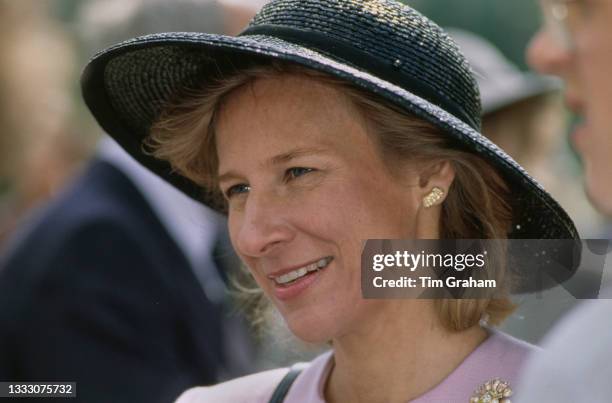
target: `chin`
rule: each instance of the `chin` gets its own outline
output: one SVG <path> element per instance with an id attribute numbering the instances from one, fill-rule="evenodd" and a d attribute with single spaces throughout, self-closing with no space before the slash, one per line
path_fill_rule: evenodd
<path id="1" fill-rule="evenodd" d="M 322 344 L 327 342 L 332 339 L 334 335 L 335 323 L 330 323 L 322 318 L 318 317 L 299 315 L 292 315 L 292 317 L 284 317 L 287 326 L 295 337 L 306 343 L 313 344 Z"/>

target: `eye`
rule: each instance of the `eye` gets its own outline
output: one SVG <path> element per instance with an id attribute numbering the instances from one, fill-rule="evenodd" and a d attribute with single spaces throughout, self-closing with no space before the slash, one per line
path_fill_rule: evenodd
<path id="1" fill-rule="evenodd" d="M 245 184 L 238 184 L 230 187 L 224 192 L 226 198 L 229 199 L 237 195 L 244 194 L 250 191 L 250 186 Z"/>
<path id="2" fill-rule="evenodd" d="M 287 180 L 292 180 L 309 173 L 314 171 L 316 170 L 312 168 L 298 167 L 293 167 L 288 169 L 287 169 L 285 173 L 285 176 Z"/>

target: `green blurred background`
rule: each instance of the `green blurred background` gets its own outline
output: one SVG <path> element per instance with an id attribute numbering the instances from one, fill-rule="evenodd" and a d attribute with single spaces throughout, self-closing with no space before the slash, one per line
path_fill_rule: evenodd
<path id="1" fill-rule="evenodd" d="M 537 1 L 533 0 L 407 0 L 403 2 L 418 10 L 443 27 L 451 27 L 462 28 L 479 34 L 493 43 L 512 61 L 523 69 L 527 68 L 524 55 L 526 47 L 530 39 L 539 27 L 541 16 Z"/>
<path id="2" fill-rule="evenodd" d="M 403 2 L 415 8 L 442 26 L 461 28 L 475 32 L 485 37 L 499 47 L 508 58 L 523 69 L 527 68 L 524 57 L 524 50 L 529 40 L 538 27 L 540 19 L 540 13 L 537 1 L 533 0 L 403 0 Z M 87 2 L 87 0 L 52 0 L 55 4 L 52 9 L 58 19 L 68 23 L 74 20 L 80 5 Z"/>

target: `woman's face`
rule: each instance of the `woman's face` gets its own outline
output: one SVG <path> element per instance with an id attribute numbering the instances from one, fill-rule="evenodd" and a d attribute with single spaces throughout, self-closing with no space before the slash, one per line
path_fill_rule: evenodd
<path id="1" fill-rule="evenodd" d="M 360 258 L 363 240 L 379 238 L 419 238 L 418 226 L 423 189 L 419 188 L 418 179 L 409 169 L 401 182 L 390 174 L 382 161 L 361 117 L 345 97 L 333 88 L 309 78 L 288 75 L 270 79 L 260 79 L 231 93 L 221 108 L 216 131 L 220 186 L 229 203 L 229 230 L 234 247 L 263 290 L 279 310 L 294 333 L 305 341 L 319 342 L 338 337 L 373 317 L 381 302 L 361 299 Z"/>

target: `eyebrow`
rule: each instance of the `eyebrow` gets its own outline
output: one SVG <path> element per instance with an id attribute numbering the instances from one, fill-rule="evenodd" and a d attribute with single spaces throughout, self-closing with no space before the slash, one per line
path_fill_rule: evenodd
<path id="1" fill-rule="evenodd" d="M 277 165 L 283 163 L 289 162 L 293 159 L 309 155 L 326 152 L 326 150 L 322 148 L 312 147 L 306 147 L 302 148 L 298 148 L 285 153 L 280 154 L 271 158 L 270 161 L 270 165 Z"/>
<path id="2" fill-rule="evenodd" d="M 265 165 L 277 165 L 288 162 L 292 160 L 297 158 L 320 153 L 325 153 L 327 149 L 316 147 L 305 147 L 301 148 L 297 148 L 284 153 L 279 154 L 271 158 Z M 218 176 L 217 181 L 220 182 L 226 181 L 232 179 L 237 179 L 242 177 L 233 171 L 230 171 Z"/>

